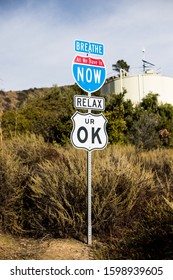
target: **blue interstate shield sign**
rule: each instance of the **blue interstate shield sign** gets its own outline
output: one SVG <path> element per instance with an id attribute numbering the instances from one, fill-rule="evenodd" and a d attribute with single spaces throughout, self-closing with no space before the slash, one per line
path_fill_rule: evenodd
<path id="1" fill-rule="evenodd" d="M 101 88 L 105 81 L 106 77 L 106 70 L 105 65 L 102 59 L 93 58 L 88 56 L 81 56 L 77 55 L 74 59 L 72 66 L 72 70 L 74 78 L 79 87 L 81 87 L 84 91 L 89 92 L 91 93 L 96 91 Z"/>

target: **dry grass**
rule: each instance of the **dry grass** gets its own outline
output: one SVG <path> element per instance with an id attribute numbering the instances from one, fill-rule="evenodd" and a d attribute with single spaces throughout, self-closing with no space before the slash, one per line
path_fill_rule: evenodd
<path id="1" fill-rule="evenodd" d="M 137 152 L 133 146 L 111 146 L 102 151 L 93 151 L 92 156 L 92 208 L 93 234 L 96 240 L 105 241 L 108 245 L 106 249 L 97 250 L 98 257 L 117 258 L 152 258 L 155 254 L 144 250 L 146 243 L 150 241 L 150 248 L 153 238 L 157 239 L 155 232 L 171 246 L 170 240 L 172 236 L 173 218 L 171 204 L 173 200 L 173 158 L 171 150 L 159 150 L 144 152 Z M 73 237 L 84 240 L 86 236 L 87 228 L 87 157 L 85 151 L 75 149 L 70 146 L 62 147 L 45 143 L 42 138 L 34 135 L 27 135 L 7 140 L 3 143 L 0 159 L 0 211 L 1 227 L 4 232 L 8 231 L 16 235 L 24 236 L 41 237 L 48 234 L 53 237 Z M 171 247 L 166 257 L 170 257 L 173 251 Z"/>

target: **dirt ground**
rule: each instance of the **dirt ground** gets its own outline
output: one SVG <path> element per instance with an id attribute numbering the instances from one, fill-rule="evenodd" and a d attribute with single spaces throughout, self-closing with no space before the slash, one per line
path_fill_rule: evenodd
<path id="1" fill-rule="evenodd" d="M 37 239 L 37 240 L 29 238 L 17 238 L 6 234 L 0 233 L 0 260 L 41 260 L 88 260 L 93 259 L 92 249 L 86 244 L 81 242 L 74 239 L 54 239 L 50 238 L 44 239 Z"/>

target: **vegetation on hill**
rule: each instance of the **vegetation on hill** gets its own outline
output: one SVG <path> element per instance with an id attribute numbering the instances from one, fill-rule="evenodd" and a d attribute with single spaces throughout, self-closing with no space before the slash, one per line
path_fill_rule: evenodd
<path id="1" fill-rule="evenodd" d="M 112 144 L 118 143 L 125 144 L 133 144 L 138 148 L 151 149 L 161 147 L 168 147 L 172 146 L 173 122 L 173 106 L 170 104 L 158 104 L 158 95 L 150 92 L 139 104 L 133 105 L 130 100 L 125 100 L 126 91 L 122 93 L 105 96 L 106 102 L 106 106 L 105 115 L 108 119 L 107 130 L 109 137 L 109 143 Z M 73 104 L 73 96 L 76 94 L 86 94 L 75 85 L 72 86 L 60 87 L 55 86 L 52 88 L 42 90 L 28 98 L 27 101 L 23 102 L 17 110 L 6 110 L 2 117 L 2 121 L 3 137 L 6 138 L 27 133 L 33 133 L 37 135 L 42 135 L 45 141 L 51 143 L 55 142 L 61 144 L 66 144 L 69 142 L 72 125 L 71 117 L 75 111 Z M 96 96 L 100 95 L 98 91 Z"/>
<path id="2" fill-rule="evenodd" d="M 106 106 L 105 115 L 108 119 L 107 130 L 109 138 L 108 147 L 102 151 L 94 151 L 92 159 L 92 216 L 94 241 L 97 258 L 104 259 L 173 259 L 173 208 L 172 204 L 173 198 L 173 167 L 172 144 L 173 122 L 173 106 L 169 104 L 158 104 L 157 94 L 149 93 L 140 104 L 133 105 L 130 100 L 124 100 L 125 92 L 118 95 L 114 94 L 106 97 Z M 85 240 L 87 232 L 87 157 L 85 151 L 73 148 L 69 141 L 72 125 L 71 117 L 75 111 L 73 107 L 73 94 L 85 94 L 76 85 L 65 87 L 55 87 L 41 91 L 21 103 L 15 111 L 13 107 L 2 114 L 2 125 L 3 135 L 0 142 L 0 227 L 3 232 L 9 232 L 15 235 L 36 238 L 45 236 L 60 237 L 70 237 Z"/>

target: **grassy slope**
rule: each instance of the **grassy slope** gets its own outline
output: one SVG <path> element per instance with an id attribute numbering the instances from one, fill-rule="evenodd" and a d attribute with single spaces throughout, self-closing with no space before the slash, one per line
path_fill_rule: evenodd
<path id="1" fill-rule="evenodd" d="M 107 244 L 107 249 L 101 248 L 102 252 L 99 257 L 113 258 L 173 258 L 172 230 L 173 224 L 173 211 L 169 204 L 173 199 L 173 157 L 172 150 L 158 150 L 147 152 L 138 152 L 131 146 L 110 146 L 104 150 L 93 152 L 92 163 L 92 191 L 93 235 L 95 239 Z M 0 159 L 0 178 L 1 194 L 0 199 L 1 227 L 4 232 L 10 232 L 15 235 L 35 237 L 43 237 L 47 235 L 58 238 L 76 238 L 84 241 L 87 233 L 87 198 L 86 165 L 86 152 L 72 148 L 71 146 L 61 147 L 55 144 L 45 143 L 42 138 L 34 135 L 24 136 L 3 141 L 2 151 Z"/>

